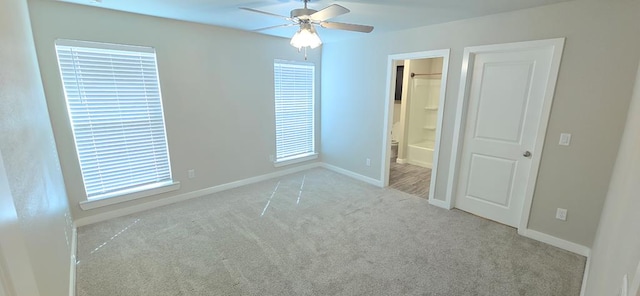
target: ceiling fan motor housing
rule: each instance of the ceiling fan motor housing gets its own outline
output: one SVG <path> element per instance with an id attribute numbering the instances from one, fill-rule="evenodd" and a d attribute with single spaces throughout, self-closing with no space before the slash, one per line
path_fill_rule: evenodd
<path id="1" fill-rule="evenodd" d="M 290 12 L 291 18 L 308 19 L 309 19 L 310 14 L 311 15 L 318 11 L 317 10 L 305 8 L 301 8 L 299 9 L 295 9 Z"/>

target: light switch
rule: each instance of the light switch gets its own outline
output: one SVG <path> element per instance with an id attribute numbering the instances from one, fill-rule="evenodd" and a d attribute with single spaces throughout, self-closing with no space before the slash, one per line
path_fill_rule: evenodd
<path id="1" fill-rule="evenodd" d="M 567 133 L 561 133 L 560 138 L 559 145 L 565 146 L 569 146 L 571 141 L 571 134 Z"/>

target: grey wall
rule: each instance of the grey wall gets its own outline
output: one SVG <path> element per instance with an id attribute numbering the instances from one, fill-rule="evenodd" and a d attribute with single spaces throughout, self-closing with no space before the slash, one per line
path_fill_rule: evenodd
<path id="1" fill-rule="evenodd" d="M 284 39 L 247 32 L 165 19 L 150 17 L 52 1 L 33 0 L 29 2 L 35 41 L 44 84 L 73 216 L 77 219 L 123 208 L 277 171 L 269 160 L 269 155 L 275 155 L 273 59 L 303 60 L 303 56 Z M 156 48 L 172 169 L 174 179 L 181 182 L 181 190 L 87 211 L 80 210 L 78 203 L 86 199 L 66 109 L 53 42 L 59 38 L 147 46 Z M 309 61 L 317 64 L 317 84 L 320 80 L 320 49 L 309 51 Z M 187 169 L 196 169 L 196 179 L 187 179 Z"/>
<path id="2" fill-rule="evenodd" d="M 596 237 L 592 254 L 586 293 L 587 296 L 616 295 L 621 287 L 622 279 L 626 273 L 629 277 L 629 285 L 635 279 L 640 279 L 637 269 L 640 262 L 640 237 L 638 233 L 640 229 L 640 181 L 640 70 L 637 76 L 635 92 L 629 109 L 626 127 L 602 215 Z M 631 288 L 638 288 L 636 281 L 636 286 Z"/>
<path id="3" fill-rule="evenodd" d="M 64 184 L 58 160 L 35 53 L 26 0 L 4 0 L 0 12 L 0 89 L 0 150 L 3 160 L 10 191 L 14 202 L 18 220 L 38 289 L 42 295 L 60 296 L 69 294 L 69 283 L 72 227 Z"/>
<path id="4" fill-rule="evenodd" d="M 640 55 L 638 1 L 617 0 L 609 1 L 578 0 L 559 4 L 408 30 L 382 35 L 326 44 L 323 49 L 322 104 L 322 149 L 324 162 L 376 179 L 381 180 L 382 136 L 384 121 L 387 62 L 388 55 L 402 53 L 451 48 L 451 53 L 446 98 L 444 104 L 444 121 L 435 197 L 444 199 L 451 154 L 453 127 L 464 47 L 471 46 L 563 37 L 567 38 L 562 62 L 529 223 L 529 228 L 589 247 L 593 241 L 619 144 L 632 91 L 637 63 Z M 557 145 L 560 132 L 573 133 L 572 146 L 562 147 Z M 568 208 L 568 220 L 564 222 L 554 219 L 557 207 Z M 365 166 L 365 158 L 373 159 L 370 167 Z"/>

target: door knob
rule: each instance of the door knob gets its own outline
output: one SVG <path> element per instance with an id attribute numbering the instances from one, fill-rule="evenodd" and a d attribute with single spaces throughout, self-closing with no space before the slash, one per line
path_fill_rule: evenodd
<path id="1" fill-rule="evenodd" d="M 523 156 L 528 158 L 532 156 L 530 155 L 532 155 L 530 151 L 527 151 L 523 153 Z"/>

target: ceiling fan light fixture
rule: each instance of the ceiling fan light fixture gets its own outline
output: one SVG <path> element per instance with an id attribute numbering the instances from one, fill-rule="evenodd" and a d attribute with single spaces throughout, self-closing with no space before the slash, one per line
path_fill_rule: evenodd
<path id="1" fill-rule="evenodd" d="M 299 50 L 305 47 L 309 47 L 313 49 L 316 48 L 322 44 L 322 42 L 312 25 L 308 24 L 301 24 L 299 29 L 291 39 L 290 44 L 294 47 L 298 48 Z"/>
<path id="2" fill-rule="evenodd" d="M 374 29 L 372 26 L 326 21 L 333 18 L 350 12 L 350 10 L 338 4 L 332 4 L 320 10 L 310 9 L 307 4 L 311 0 L 302 0 L 304 3 L 304 7 L 299 9 L 294 9 L 290 12 L 290 16 L 285 16 L 251 8 L 241 7 L 241 9 L 252 12 L 279 18 L 284 19 L 289 23 L 253 30 L 253 31 L 258 32 L 282 27 L 299 26 L 299 29 L 290 40 L 290 44 L 301 52 L 304 48 L 305 60 L 308 48 L 314 49 L 323 44 L 316 31 L 316 25 L 326 29 L 339 30 L 343 30 L 355 32 L 369 33 Z"/>

